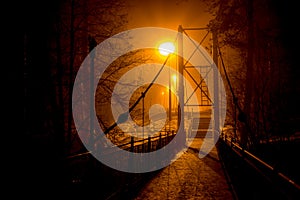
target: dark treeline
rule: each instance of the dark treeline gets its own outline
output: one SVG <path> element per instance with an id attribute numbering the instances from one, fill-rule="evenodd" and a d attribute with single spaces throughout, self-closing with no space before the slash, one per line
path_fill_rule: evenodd
<path id="1" fill-rule="evenodd" d="M 16 181 L 27 188 L 27 192 L 32 195 L 57 195 L 66 182 L 66 172 L 64 168 L 64 158 L 72 153 L 85 150 L 77 136 L 72 117 L 72 89 L 76 74 L 82 61 L 90 51 L 100 42 L 123 29 L 126 22 L 126 14 L 123 10 L 124 5 L 123 1 L 93 0 L 88 1 L 82 0 L 75 0 L 57 1 L 22 1 L 20 17 L 22 31 L 23 53 L 22 59 L 24 74 L 24 122 L 23 145 L 22 174 L 24 178 Z"/>
<path id="2" fill-rule="evenodd" d="M 231 92 L 228 82 L 224 83 L 227 89 L 227 125 L 233 126 L 233 133 L 240 145 L 272 166 L 277 170 L 298 183 L 300 175 L 297 160 L 299 149 L 300 115 L 300 86 L 300 70 L 297 63 L 297 47 L 299 43 L 295 27 L 297 9 L 295 3 L 288 1 L 284 2 L 268 0 L 217 0 L 207 2 L 211 12 L 215 14 L 215 18 L 210 21 L 209 26 L 218 33 L 218 41 L 219 45 L 232 88 Z M 234 159 L 227 157 L 226 164 L 233 169 L 230 174 L 233 179 L 239 177 L 238 173 L 245 174 L 235 169 Z M 243 185 L 251 184 L 262 181 L 254 178 L 252 182 L 243 175 L 241 179 L 235 183 L 237 188 Z M 252 199 L 251 195 L 244 191 L 237 191 L 242 193 L 241 198 L 247 198 Z M 280 188 L 285 193 L 290 193 L 283 188 Z M 238 168 L 243 171 L 243 164 Z M 259 193 L 255 188 L 254 192 Z M 245 187 L 246 191 L 250 187 Z"/>
<path id="3" fill-rule="evenodd" d="M 246 147 L 253 148 L 262 140 L 266 140 L 274 136 L 279 137 L 289 136 L 299 131 L 299 96 L 300 90 L 298 77 L 300 73 L 296 60 L 297 56 L 297 36 L 294 27 L 296 16 L 295 4 L 290 1 L 284 2 L 265 0 L 260 1 L 254 0 L 216 0 L 214 1 L 207 1 L 209 11 L 213 13 L 215 18 L 211 20 L 208 26 L 218 33 L 218 43 L 227 70 L 231 85 L 233 89 L 230 91 L 228 82 L 224 84 L 228 87 L 228 116 L 227 123 L 237 127 L 237 136 L 242 144 Z M 219 65 L 222 71 L 221 64 Z"/>
<path id="4" fill-rule="evenodd" d="M 59 1 L 46 1 L 42 2 L 36 1 L 23 1 L 21 6 L 22 8 L 22 13 L 19 18 L 23 24 L 21 25 L 23 29 L 22 32 L 24 53 L 22 58 L 24 74 L 24 121 L 23 144 L 20 170 L 23 175 L 16 180 L 17 186 L 24 188 L 24 195 L 35 196 L 49 195 L 51 190 L 56 191 L 61 186 L 63 174 L 62 169 L 63 145 L 64 137 L 63 122 L 61 116 L 61 106 L 57 104 L 54 86 L 52 60 L 50 59 L 49 42 L 55 33 L 53 26 L 59 10 Z"/>

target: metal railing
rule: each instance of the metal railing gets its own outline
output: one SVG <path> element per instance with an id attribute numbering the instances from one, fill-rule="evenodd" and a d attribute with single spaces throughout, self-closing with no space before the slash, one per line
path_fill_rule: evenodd
<path id="1" fill-rule="evenodd" d="M 155 151 L 161 148 L 169 143 L 175 136 L 175 132 L 173 131 L 162 131 L 156 136 L 152 136 L 154 137 L 148 136 L 147 138 L 135 140 L 135 137 L 133 136 L 130 137 L 130 142 L 128 142 L 123 144 L 115 145 L 121 150 L 126 150 L 131 152 L 140 153 Z M 73 155 L 67 156 L 66 158 L 67 160 L 81 157 L 85 156 L 89 156 L 92 152 L 91 151 L 87 151 L 87 152 L 80 153 Z M 105 152 L 108 153 L 115 153 L 113 152 Z"/>
<path id="2" fill-rule="evenodd" d="M 300 192 L 300 185 L 296 183 L 296 182 L 286 175 L 270 164 L 266 162 L 257 156 L 250 152 L 244 148 L 238 143 L 234 137 L 227 136 L 223 131 L 220 136 L 220 138 L 224 143 L 241 157 L 244 159 L 249 158 L 265 168 L 267 170 L 276 176 L 288 185 L 295 189 L 298 192 Z"/>
<path id="3" fill-rule="evenodd" d="M 119 147 L 121 149 L 131 151 L 129 152 L 141 153 L 155 151 L 161 148 L 166 145 L 172 140 L 175 135 L 174 131 L 166 131 L 163 133 L 164 132 L 160 132 L 158 136 L 153 136 L 155 137 L 148 136 L 148 138 L 147 138 L 136 140 L 135 141 L 133 136 L 131 136 L 130 142 L 116 146 Z"/>
<path id="4" fill-rule="evenodd" d="M 130 173 L 130 174 L 114 170 L 98 161 L 98 160 L 94 158 L 91 151 L 80 153 L 66 157 L 64 165 L 66 170 L 65 177 L 66 175 L 66 185 L 72 192 L 77 191 L 77 187 L 86 192 L 86 188 L 95 187 L 105 185 L 105 192 L 102 191 L 103 199 L 114 199 L 124 197 L 124 195 L 128 195 L 145 182 L 149 177 L 153 176 L 156 172 L 150 173 Z M 155 151 L 162 148 L 168 144 L 176 135 L 174 131 L 163 130 L 163 131 L 154 136 L 141 139 L 133 136 L 123 144 L 115 145 L 119 148 L 107 148 L 104 152 L 100 152 L 108 156 L 113 157 L 118 151 L 125 150 L 129 152 L 141 153 Z M 124 156 L 124 160 L 120 159 L 115 164 L 125 166 L 127 165 L 132 161 Z M 115 181 L 114 185 L 109 185 L 108 179 Z M 89 188 L 87 191 L 90 192 Z"/>

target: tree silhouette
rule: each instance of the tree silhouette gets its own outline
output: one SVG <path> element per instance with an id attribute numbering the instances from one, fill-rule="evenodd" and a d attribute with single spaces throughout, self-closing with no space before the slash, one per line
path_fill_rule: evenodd
<path id="1" fill-rule="evenodd" d="M 64 173 L 64 160 L 66 155 L 83 150 L 83 147 L 77 136 L 72 117 L 72 90 L 76 74 L 82 61 L 93 47 L 100 42 L 123 29 L 126 24 L 126 12 L 123 1 L 115 0 L 110 1 L 106 0 L 78 0 L 56 1 L 54 0 L 41 3 L 30 1 L 22 3 L 23 9 L 21 18 L 22 24 L 23 46 L 24 52 L 22 60 L 24 72 L 24 122 L 25 126 L 24 135 L 24 157 L 22 171 L 25 176 L 22 180 L 27 181 L 21 184 L 26 185 L 46 194 L 51 190 L 52 194 L 60 190 L 68 177 Z M 95 39 L 90 43 L 89 37 L 90 36 Z"/>
<path id="2" fill-rule="evenodd" d="M 292 94 L 289 91 L 288 87 L 294 88 L 293 83 L 294 81 L 292 69 L 294 65 L 293 60 L 288 54 L 293 52 L 286 45 L 286 33 L 285 24 L 289 18 L 290 14 L 285 13 L 285 10 L 279 10 L 280 6 L 276 2 L 268 0 L 259 1 L 253 0 L 216 0 L 207 2 L 210 12 L 216 17 L 208 23 L 210 28 L 218 32 L 218 40 L 219 46 L 225 61 L 224 61 L 236 95 L 237 101 L 230 97 L 229 112 L 232 115 L 227 119 L 229 124 L 235 124 L 231 119 L 239 119 L 237 125 L 240 139 L 242 144 L 249 147 L 255 145 L 271 136 L 291 134 L 287 129 L 284 118 L 295 118 L 295 115 L 289 117 L 286 111 L 291 109 L 288 102 L 293 102 Z M 235 113 L 237 102 L 242 109 L 239 113 Z"/>
<path id="3" fill-rule="evenodd" d="M 68 154 L 70 154 L 81 150 L 82 146 L 77 134 L 73 121 L 72 112 L 72 94 L 73 86 L 76 74 L 80 66 L 84 59 L 93 48 L 99 43 L 105 39 L 123 30 L 126 23 L 126 14 L 123 1 L 115 0 L 111 1 L 105 0 L 69 0 L 61 3 L 59 9 L 53 28 L 55 29 L 56 39 L 51 42 L 52 47 L 51 51 L 53 66 L 52 72 L 54 75 L 54 80 L 56 87 L 56 91 L 58 98 L 58 104 L 60 105 L 64 127 L 65 139 Z"/>

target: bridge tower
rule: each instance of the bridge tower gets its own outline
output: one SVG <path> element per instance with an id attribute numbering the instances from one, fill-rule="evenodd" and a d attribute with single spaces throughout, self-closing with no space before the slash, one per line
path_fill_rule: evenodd
<path id="1" fill-rule="evenodd" d="M 194 107 L 199 107 L 200 113 L 195 113 L 191 112 L 192 118 L 199 118 L 199 120 L 195 120 L 200 123 L 194 124 L 192 119 L 191 126 L 192 131 L 197 131 L 196 137 L 205 137 L 206 134 L 211 134 L 211 137 L 217 138 L 215 134 L 220 134 L 220 115 L 219 111 L 220 105 L 219 89 L 218 62 L 217 36 L 216 32 L 212 31 L 208 27 L 200 28 L 185 28 L 179 25 L 178 29 L 179 35 L 178 40 L 178 73 L 182 74 L 184 77 L 188 77 L 194 84 L 196 86 L 192 94 L 189 94 L 189 96 L 185 95 L 185 91 L 184 80 L 181 78 L 179 78 L 178 83 L 178 96 L 180 104 L 184 106 L 185 113 L 190 113 L 190 110 Z M 185 35 L 190 38 L 188 31 L 192 31 L 200 33 L 199 44 L 194 44 L 195 48 L 193 52 L 200 51 L 199 47 L 206 41 L 210 45 L 209 52 L 216 67 L 212 68 L 209 66 L 189 66 L 188 61 L 184 61 L 183 57 L 179 55 L 183 55 L 184 46 L 182 37 Z M 200 95 L 200 101 L 196 104 L 190 104 L 189 100 L 191 99 L 192 95 L 197 95 L 196 93 L 199 88 L 198 92 Z M 193 68 L 197 68 L 201 72 L 202 76 L 196 76 L 192 71 Z M 213 73 L 213 81 L 207 80 L 205 74 L 209 73 Z M 208 84 L 212 84 L 211 85 L 213 89 L 212 93 L 209 93 L 208 88 Z M 212 120 L 211 127 L 209 127 L 210 120 Z M 185 127 L 183 120 L 181 127 Z M 178 120 L 179 118 L 180 113 L 178 111 Z M 191 58 L 193 55 L 187 56 Z M 208 38 L 209 34 L 212 37 Z M 186 131 L 184 130 L 178 130 L 181 131 Z"/>

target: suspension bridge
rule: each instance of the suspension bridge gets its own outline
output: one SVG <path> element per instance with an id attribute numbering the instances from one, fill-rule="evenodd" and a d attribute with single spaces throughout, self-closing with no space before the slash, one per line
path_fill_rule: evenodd
<path id="1" fill-rule="evenodd" d="M 116 145 L 118 150 L 139 154 L 143 154 L 157 151 L 163 149 L 171 143 L 178 133 L 182 133 L 181 138 L 184 144 L 172 160 L 171 164 L 163 168 L 145 173 L 136 173 L 120 172 L 101 163 L 93 156 L 93 152 L 89 151 L 78 154 L 68 156 L 65 162 L 69 177 L 67 181 L 69 185 L 68 190 L 70 195 L 96 195 L 101 199 L 240 199 L 242 191 L 255 198 L 255 194 L 260 198 L 269 198 L 296 199 L 299 194 L 300 186 L 292 179 L 285 174 L 279 171 L 273 166 L 247 150 L 239 144 L 235 134 L 224 127 L 224 118 L 226 114 L 226 95 L 219 90 L 224 89 L 223 82 L 231 87 L 217 43 L 217 35 L 208 28 L 185 28 L 179 25 L 178 30 L 179 36 L 176 41 L 178 54 L 177 59 L 177 70 L 178 84 L 174 90 L 178 98 L 178 103 L 172 106 L 172 102 L 169 98 L 168 118 L 163 129 L 153 135 L 141 138 L 131 136 L 124 139 Z M 237 179 L 233 180 L 229 173 L 236 165 L 240 163 L 242 167 L 238 170 L 248 174 L 240 178 L 253 178 L 261 181 L 247 190 L 241 186 L 237 192 Z M 208 65 L 191 65 L 194 56 L 203 56 L 201 45 L 210 35 L 212 40 L 211 58 L 213 62 Z M 153 80 L 131 106 L 128 112 L 124 113 L 125 119 L 136 106 L 144 100 L 145 96 L 160 75 L 160 69 Z M 201 31 L 205 33 L 198 44 L 188 35 L 189 31 Z M 116 127 L 120 121 L 116 121 L 104 131 L 105 136 Z M 119 166 L 127 164 L 132 161 L 126 158 L 117 162 Z M 103 152 L 109 157 L 116 153 L 116 148 Z M 158 113 L 150 119 L 157 121 L 161 120 L 162 114 Z M 188 92 L 186 79 L 194 86 Z M 195 47 L 187 52 L 191 55 L 185 55 L 185 49 L 191 46 Z M 161 68 L 162 70 L 172 54 L 169 54 Z M 229 156 L 235 160 L 230 164 L 225 163 L 229 160 Z M 105 187 L 105 191 L 97 192 L 97 188 Z M 247 180 L 239 180 L 248 187 Z M 190 41 L 190 46 L 186 47 L 186 41 Z M 223 74 L 219 75 L 222 67 Z M 196 104 L 192 99 L 197 98 Z M 229 95 L 234 95 L 231 90 Z M 221 77 L 226 77 L 225 81 Z"/>

